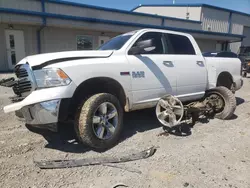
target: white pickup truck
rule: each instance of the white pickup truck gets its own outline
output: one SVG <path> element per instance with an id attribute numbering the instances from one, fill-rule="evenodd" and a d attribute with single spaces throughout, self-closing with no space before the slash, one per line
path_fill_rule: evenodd
<path id="1" fill-rule="evenodd" d="M 142 29 L 117 36 L 106 43 L 97 50 L 91 51 L 74 51 L 42 54 L 26 57 L 16 65 L 15 70 L 17 79 L 13 87 L 16 96 L 12 99 L 14 103 L 4 107 L 5 113 L 16 111 L 24 117 L 28 126 L 56 131 L 60 128 L 60 123 L 69 120 L 74 121 L 74 128 L 80 141 L 94 148 L 109 148 L 117 143 L 122 129 L 123 119 L 123 111 L 127 112 L 156 106 L 158 100 L 166 94 L 173 95 L 183 102 L 200 100 L 204 97 L 207 91 L 219 87 L 218 92 L 222 93 L 222 103 L 223 107 L 218 117 L 222 119 L 230 118 L 236 106 L 233 93 L 244 85 L 241 76 L 241 61 L 237 58 L 204 57 L 193 37 L 188 34 L 165 30 L 151 29 Z M 229 99 L 225 98 L 223 93 L 231 92 Z"/>

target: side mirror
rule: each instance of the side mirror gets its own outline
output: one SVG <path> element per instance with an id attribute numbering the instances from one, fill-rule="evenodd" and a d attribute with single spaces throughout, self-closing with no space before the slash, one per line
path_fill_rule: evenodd
<path id="1" fill-rule="evenodd" d="M 136 46 L 132 47 L 129 51 L 129 55 L 135 55 L 147 52 L 149 52 L 155 49 L 155 46 L 153 46 L 153 39 L 147 39 L 149 40 L 144 40 L 136 43 Z"/>

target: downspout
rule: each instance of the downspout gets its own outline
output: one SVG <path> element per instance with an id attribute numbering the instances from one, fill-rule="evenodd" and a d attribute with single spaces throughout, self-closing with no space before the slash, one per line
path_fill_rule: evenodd
<path id="1" fill-rule="evenodd" d="M 232 23 L 232 12 L 230 12 L 228 22 L 229 23 L 228 28 L 228 33 L 230 34 L 231 33 Z"/>
<path id="2" fill-rule="evenodd" d="M 41 32 L 46 26 L 46 18 L 44 14 L 42 17 L 42 24 L 38 30 L 37 31 L 37 46 L 38 52 L 40 55 L 41 51 Z M 45 0 L 41 0 L 42 12 L 43 13 L 47 12 L 45 10 Z"/>
<path id="3" fill-rule="evenodd" d="M 163 17 L 162 19 L 161 24 L 161 26 L 164 26 L 165 21 Z"/>

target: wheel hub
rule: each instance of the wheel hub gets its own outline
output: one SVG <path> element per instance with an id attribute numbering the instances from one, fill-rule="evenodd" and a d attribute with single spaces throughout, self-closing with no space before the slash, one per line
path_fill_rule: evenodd
<path id="1" fill-rule="evenodd" d="M 94 114 L 92 127 L 95 134 L 99 139 L 104 139 L 102 140 L 110 139 L 113 135 L 115 131 L 118 124 L 118 113 L 116 107 L 112 104 L 108 102 L 105 102 L 100 105 L 99 106 Z"/>
<path id="2" fill-rule="evenodd" d="M 224 107 L 224 101 L 222 97 L 223 96 L 221 96 L 218 94 L 211 94 L 207 99 L 209 104 L 215 109 L 217 113 L 220 111 L 222 111 Z"/>

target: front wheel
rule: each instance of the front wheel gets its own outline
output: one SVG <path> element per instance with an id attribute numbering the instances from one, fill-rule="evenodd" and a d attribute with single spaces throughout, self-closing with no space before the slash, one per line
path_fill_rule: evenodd
<path id="1" fill-rule="evenodd" d="M 109 149 L 114 146 L 118 142 L 122 128 L 123 115 L 123 111 L 118 99 L 114 96 L 110 94 L 106 93 L 100 93 L 94 95 L 85 101 L 83 105 L 81 105 L 78 111 L 75 122 L 75 130 L 77 134 L 78 140 L 82 143 L 96 149 L 103 150 Z"/>
<path id="2" fill-rule="evenodd" d="M 225 120 L 226 119 L 230 119 L 233 115 L 236 108 L 236 100 L 234 95 L 228 88 L 221 86 L 222 87 L 217 87 L 206 92 L 206 99 L 209 101 L 213 103 L 216 118 Z"/>

